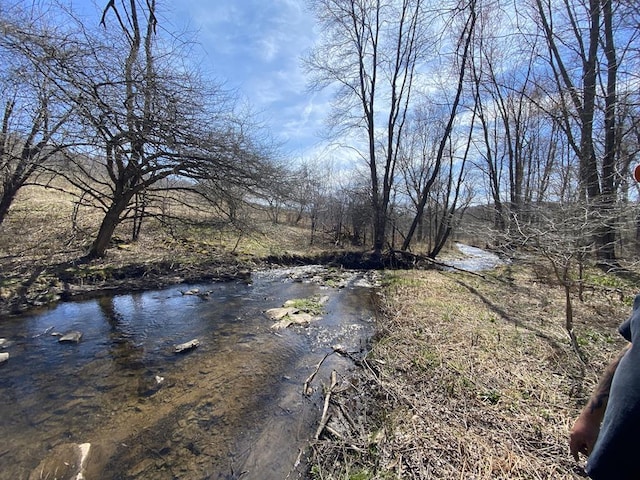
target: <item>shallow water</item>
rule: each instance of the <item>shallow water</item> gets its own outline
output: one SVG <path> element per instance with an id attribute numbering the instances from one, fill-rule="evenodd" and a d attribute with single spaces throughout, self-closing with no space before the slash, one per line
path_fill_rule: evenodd
<path id="1" fill-rule="evenodd" d="M 465 258 L 448 260 L 446 263 L 454 267 L 469 271 L 476 272 L 490 270 L 505 263 L 502 259 L 492 252 L 475 247 L 459 243 L 456 243 L 456 246 L 461 253 L 465 255 Z"/>
<path id="2" fill-rule="evenodd" d="M 330 355 L 312 384 L 316 392 L 308 397 L 302 395 L 302 385 L 320 360 L 338 344 L 356 356 L 363 355 L 373 327 L 373 291 L 359 273 L 341 272 L 342 288 L 326 287 L 327 272 L 319 267 L 257 272 L 250 283 L 183 285 L 165 290 L 61 304 L 50 310 L 0 321 L 0 337 L 8 341 L 1 349 L 11 355 L 0 371 L 0 479 L 25 479 L 56 446 L 65 443 L 91 443 L 92 450 L 86 478 L 115 479 L 145 478 L 154 479 L 271 479 L 296 478 L 305 465 L 293 468 L 314 432 L 322 406 L 321 383 L 327 383 L 331 368 L 345 375 L 354 362 L 337 354 Z M 287 299 L 317 296 L 329 296 L 323 317 L 307 326 L 275 331 L 263 311 L 283 304 Z M 84 334 L 79 344 L 62 344 L 52 333 L 78 330 Z M 201 346 L 184 354 L 175 354 L 172 346 L 197 338 Z M 197 287 L 201 296 L 180 293 Z"/>

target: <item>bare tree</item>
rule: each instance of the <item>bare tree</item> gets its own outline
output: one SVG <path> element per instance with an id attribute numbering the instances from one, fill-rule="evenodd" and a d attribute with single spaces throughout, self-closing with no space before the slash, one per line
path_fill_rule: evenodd
<path id="1" fill-rule="evenodd" d="M 554 171 L 559 165 L 557 158 L 558 127 L 548 117 L 540 106 L 546 102 L 545 94 L 534 81 L 536 50 L 535 44 L 526 52 L 522 52 L 521 47 L 509 48 L 518 38 L 500 39 L 506 43 L 502 49 L 493 35 L 480 32 L 477 41 L 477 50 L 473 56 L 472 79 L 477 122 L 481 134 L 475 143 L 481 158 L 479 166 L 483 170 L 495 210 L 494 227 L 503 234 L 509 230 L 512 217 L 528 210 L 529 203 L 546 201 Z M 484 23 L 481 31 L 498 27 Z"/>
<path id="2" fill-rule="evenodd" d="M 408 250 L 416 229 L 421 220 L 434 183 L 440 174 L 441 166 L 446 153 L 446 148 L 450 143 L 453 130 L 464 88 L 464 81 L 471 49 L 470 48 L 477 17 L 475 0 L 471 0 L 461 9 L 460 14 L 464 16 L 463 25 L 456 43 L 459 63 L 457 75 L 456 88 L 446 123 L 441 133 L 437 150 L 435 154 L 433 168 L 421 187 L 419 198 L 416 207 L 416 213 L 402 245 L 402 250 Z"/>
<path id="3" fill-rule="evenodd" d="M 444 148 L 441 152 L 441 135 L 446 132 L 451 113 L 448 106 L 439 108 L 429 103 L 415 110 L 407 129 L 402 160 L 400 164 L 405 187 L 405 193 L 411 201 L 410 222 L 416 223 L 416 228 L 412 238 L 404 240 L 409 248 L 412 241 L 426 242 L 427 255 L 434 259 L 444 246 L 455 227 L 458 209 L 463 210 L 468 205 L 470 189 L 465 185 L 466 175 L 466 165 L 468 160 L 474 123 L 472 116 L 466 136 L 461 128 L 455 133 L 452 126 Z M 424 205 L 420 207 L 422 201 L 427 187 L 427 199 Z M 456 153 L 457 148 L 464 150 L 462 155 Z M 416 215 L 421 210 L 423 215 Z"/>
<path id="4" fill-rule="evenodd" d="M 597 0 L 562 2 L 536 0 L 535 5 L 541 30 L 547 43 L 548 52 L 547 59 L 550 73 L 557 86 L 554 96 L 558 102 L 549 113 L 563 130 L 579 161 L 579 171 L 580 191 L 589 208 L 600 218 L 600 229 L 594 233 L 596 250 L 599 260 L 606 262 L 615 262 L 615 204 L 617 200 L 616 183 L 616 124 L 618 104 L 617 92 L 619 64 L 619 58 L 616 48 L 617 41 L 627 45 L 637 34 L 617 35 L 615 30 L 618 22 L 614 15 L 622 13 L 622 9 L 614 9 L 614 0 Z M 604 133 L 600 147 L 597 133 L 599 124 Z"/>
<path id="5" fill-rule="evenodd" d="M 5 11 L 0 17 L 0 58 L 2 62 L 0 69 L 0 100 L 3 108 L 0 135 L 0 226 L 3 223 L 16 196 L 21 188 L 30 182 L 34 182 L 37 174 L 58 155 L 61 149 L 66 147 L 64 131 L 74 108 L 61 102 L 50 80 L 42 73 L 39 65 L 50 60 L 46 55 L 31 56 L 25 54 L 21 47 L 18 24 L 20 29 L 27 27 L 40 36 L 52 35 L 47 26 L 33 20 L 23 11 L 16 17 L 11 18 Z"/>
<path id="6" fill-rule="evenodd" d="M 581 300 L 584 282 L 583 269 L 588 252 L 594 247 L 589 239 L 594 238 L 593 231 L 599 227 L 591 217 L 592 213 L 585 205 L 576 198 L 574 202 L 547 204 L 536 206 L 534 211 L 525 216 L 536 220 L 529 221 L 518 215 L 514 216 L 515 231 L 511 236 L 511 240 L 517 239 L 521 247 L 531 248 L 542 255 L 551 267 L 555 278 L 562 287 L 565 294 L 565 328 L 575 351 L 582 359 L 582 353 L 580 349 L 574 329 L 573 304 L 573 297 L 577 292 Z"/>
<path id="7" fill-rule="evenodd" d="M 416 242 L 422 242 L 425 234 L 425 213 L 419 216 L 414 213 L 418 211 L 424 186 L 433 174 L 437 154 L 440 135 L 445 128 L 442 119 L 443 115 L 437 107 L 430 102 L 424 102 L 413 109 L 406 129 L 400 166 L 405 192 L 409 199 L 417 222 L 415 236 Z"/>
<path id="8" fill-rule="evenodd" d="M 307 69 L 314 75 L 312 85 L 316 88 L 337 87 L 333 126 L 339 133 L 359 131 L 364 132 L 364 146 L 360 153 L 369 168 L 371 203 L 373 214 L 373 250 L 379 254 L 385 246 L 389 210 L 399 153 L 399 144 L 413 90 L 416 68 L 424 52 L 426 19 L 422 0 L 312 0 L 311 4 L 322 27 L 322 40 L 306 60 Z"/>
<path id="9" fill-rule="evenodd" d="M 327 212 L 331 197 L 331 190 L 332 176 L 330 166 L 326 165 L 323 166 L 318 163 L 306 162 L 299 166 L 295 174 L 295 178 L 291 186 L 294 203 L 297 208 L 297 217 L 294 222 L 298 224 L 304 215 L 309 219 L 310 235 L 309 244 L 313 245 L 316 239 L 316 234 L 322 223 L 327 220 Z"/>
<path id="10" fill-rule="evenodd" d="M 74 166 L 65 172 L 66 179 L 80 192 L 80 200 L 104 211 L 104 216 L 87 258 L 104 256 L 117 225 L 127 219 L 135 217 L 134 234 L 138 233 L 146 193 L 163 188 L 172 182 L 162 182 L 172 177 L 182 178 L 181 186 L 206 195 L 200 184 L 205 181 L 214 189 L 231 189 L 240 184 L 249 189 L 269 178 L 264 171 L 269 153 L 254 136 L 253 124 L 235 113 L 232 99 L 219 88 L 202 82 L 202 77 L 181 60 L 179 49 L 165 43 L 157 33 L 156 0 L 144 2 L 124 0 L 120 2 L 110 1 L 104 10 L 101 22 L 105 29 L 90 30 L 69 16 L 70 24 L 77 28 L 60 43 L 24 33 L 20 36 L 27 52 L 48 51 L 52 62 L 40 65 L 41 70 L 78 114 L 75 129 L 78 140 L 76 149 L 66 149 L 67 160 Z"/>

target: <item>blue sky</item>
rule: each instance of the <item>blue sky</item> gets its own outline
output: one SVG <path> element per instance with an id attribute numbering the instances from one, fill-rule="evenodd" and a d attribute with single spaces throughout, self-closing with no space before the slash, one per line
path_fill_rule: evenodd
<path id="1" fill-rule="evenodd" d="M 313 46 L 315 39 L 315 21 L 304 0 L 159 0 L 161 27 L 170 32 L 196 41 L 197 46 L 193 49 L 196 63 L 216 81 L 235 91 L 252 106 L 277 140 L 283 142 L 282 152 L 293 159 L 314 157 L 322 148 L 322 131 L 330 100 L 328 92 L 310 93 L 302 66 L 302 56 Z M 67 0 L 85 18 L 96 17 L 97 22 L 108 0 Z"/>
<path id="2" fill-rule="evenodd" d="M 305 154 L 318 140 L 317 135 L 321 129 L 325 111 L 317 101 L 318 95 L 309 93 L 301 64 L 301 56 L 312 47 L 314 40 L 314 21 L 303 0 L 183 0 L 168 8 L 174 9 L 176 19 L 195 31 L 206 56 L 205 62 L 230 88 L 237 88 L 264 117 L 277 137 L 287 142 L 285 149 L 295 154 Z"/>

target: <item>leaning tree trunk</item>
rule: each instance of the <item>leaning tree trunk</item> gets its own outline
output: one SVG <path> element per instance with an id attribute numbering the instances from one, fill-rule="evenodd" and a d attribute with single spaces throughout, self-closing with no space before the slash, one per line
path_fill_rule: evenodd
<path id="1" fill-rule="evenodd" d="M 114 201 L 105 215 L 103 219 L 98 233 L 87 255 L 89 259 L 104 257 L 107 249 L 115 231 L 121 220 L 121 216 L 129 204 L 129 202 L 133 194 L 132 192 L 131 194 L 123 197 L 117 201 Z"/>
<path id="2" fill-rule="evenodd" d="M 17 189 L 7 188 L 6 185 L 1 198 L 0 199 L 0 227 L 1 227 L 8 214 L 9 210 L 14 199 L 17 193 Z"/>

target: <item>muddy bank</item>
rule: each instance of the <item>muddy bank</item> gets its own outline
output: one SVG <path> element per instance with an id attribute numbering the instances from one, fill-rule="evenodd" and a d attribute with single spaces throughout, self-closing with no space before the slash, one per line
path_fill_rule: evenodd
<path id="1" fill-rule="evenodd" d="M 83 263 L 79 261 L 74 261 L 49 265 L 26 265 L 19 271 L 5 274 L 5 279 L 0 287 L 0 315 L 19 314 L 34 308 L 42 307 L 63 301 L 86 299 L 106 294 L 119 294 L 146 291 L 184 283 L 191 283 L 238 280 L 248 280 L 251 273 L 261 262 L 241 261 L 230 255 L 223 258 L 210 259 L 204 258 L 194 258 L 187 261 L 171 261 L 167 260 L 151 262 L 141 259 L 140 263 L 120 265 L 101 260 Z"/>
<path id="2" fill-rule="evenodd" d="M 265 257 L 264 262 L 280 265 L 291 266 L 317 264 L 350 269 L 381 270 L 379 269 L 412 269 L 417 268 L 422 269 L 441 268 L 446 265 L 428 257 L 403 251 L 394 250 L 381 253 L 369 251 L 336 251 L 324 252 L 314 255 L 304 255 L 288 254 Z"/>

